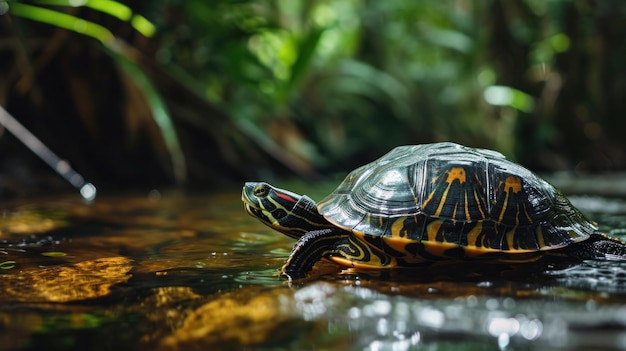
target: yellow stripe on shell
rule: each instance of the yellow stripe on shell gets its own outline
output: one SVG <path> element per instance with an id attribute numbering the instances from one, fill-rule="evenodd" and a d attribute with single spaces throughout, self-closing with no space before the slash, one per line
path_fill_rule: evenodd
<path id="1" fill-rule="evenodd" d="M 505 199 L 502 205 L 499 217 L 498 218 L 498 222 L 502 223 L 504 215 L 506 211 L 508 204 L 509 192 L 507 191 L 505 191 Z"/>
<path id="2" fill-rule="evenodd" d="M 507 243 L 508 247 L 507 253 L 508 251 L 513 252 L 517 251 L 519 250 L 514 248 L 515 228 L 513 228 L 505 234 L 505 239 Z"/>
<path id="3" fill-rule="evenodd" d="M 528 221 L 528 223 L 533 223 L 533 221 L 528 211 L 527 212 L 526 204 L 523 204 L 523 208 L 522 209 L 526 218 Z"/>
<path id="4" fill-rule="evenodd" d="M 466 182 L 466 174 L 465 170 L 461 167 L 453 167 L 449 169 L 451 170 L 446 171 L 447 176 L 445 181 L 447 184 L 446 188 L 440 199 L 440 201 L 436 211 L 435 212 L 434 216 L 439 217 L 442 211 L 450 189 L 453 182 L 457 180 L 462 184 Z M 433 194 L 434 190 L 429 197 L 430 200 Z"/>
<path id="5" fill-rule="evenodd" d="M 443 222 L 438 220 L 439 221 L 434 221 L 429 224 L 426 228 L 428 239 L 428 241 L 437 242 L 437 241 L 436 237 L 438 233 Z"/>
<path id="6" fill-rule="evenodd" d="M 464 195 L 465 216 L 468 223 L 472 219 L 469 212 L 469 201 L 467 193 L 467 191 Z"/>
<path id="7" fill-rule="evenodd" d="M 406 221 L 407 217 L 400 217 L 394 221 L 391 226 L 391 231 L 392 237 L 396 238 L 400 238 L 404 236 L 402 234 L 401 232 L 404 227 L 404 222 Z"/>
<path id="8" fill-rule="evenodd" d="M 482 223 L 483 225 L 482 221 L 480 222 L 479 222 L 466 234 L 468 246 L 478 246 L 477 244 L 477 240 L 481 233 L 483 228 Z"/>
<path id="9" fill-rule="evenodd" d="M 404 257 L 407 258 L 415 254 L 411 253 L 406 250 L 407 245 L 416 243 L 418 241 L 406 238 L 395 238 L 383 237 L 382 239 L 386 246 L 397 252 L 404 254 Z"/>
<path id="10" fill-rule="evenodd" d="M 504 192 L 509 192 L 510 189 L 513 193 L 518 193 L 522 191 L 522 182 L 520 178 L 516 176 L 508 176 L 505 180 Z"/>
<path id="11" fill-rule="evenodd" d="M 504 181 L 503 190 L 506 195 L 505 198 L 499 218 L 499 222 L 502 222 L 505 213 L 507 209 L 510 196 L 511 193 L 518 193 L 522 191 L 522 182 L 520 178 L 515 176 L 508 176 Z M 515 216 L 516 220 L 516 224 L 518 224 L 519 209 Z"/>
<path id="12" fill-rule="evenodd" d="M 440 257 L 447 257 L 445 253 L 451 249 L 457 249 L 463 246 L 454 243 L 440 242 L 428 242 L 422 241 L 424 248 L 429 254 L 434 255 Z"/>
<path id="13" fill-rule="evenodd" d="M 466 182 L 466 175 L 465 171 L 463 167 L 452 167 L 449 171 L 445 172 L 447 173 L 447 177 L 446 182 L 450 184 L 454 182 L 454 180 L 457 180 L 462 184 Z"/>
<path id="14" fill-rule="evenodd" d="M 423 208 L 426 207 L 429 202 L 432 201 L 433 198 L 435 194 L 435 190 L 431 191 L 425 200 L 423 201 L 422 206 Z M 429 181 L 432 185 L 436 184 L 439 177 L 431 177 L 433 178 Z"/>
<path id="15" fill-rule="evenodd" d="M 440 216 L 443 209 L 444 204 L 448 194 L 451 184 L 449 182 L 444 192 L 439 200 L 439 204 L 434 214 L 435 217 L 439 217 Z"/>
<path id="16" fill-rule="evenodd" d="M 546 245 L 543 233 L 541 226 L 537 226 L 536 229 L 536 236 L 539 248 L 540 249 L 541 249 L 547 246 Z"/>
<path id="17" fill-rule="evenodd" d="M 496 261 L 502 263 L 511 262 L 532 262 L 537 260 L 543 256 L 540 251 L 529 249 L 520 249 L 512 251 L 506 251 L 495 249 L 480 247 L 469 246 L 464 248 L 465 256 L 469 258 L 479 258 L 487 253 L 499 253 L 506 254 L 493 259 Z M 524 254 L 534 254 L 529 256 L 524 256 Z"/>
<path id="18" fill-rule="evenodd" d="M 479 194 L 474 190 L 473 192 L 475 200 L 478 206 L 479 211 L 481 214 L 481 219 L 485 219 L 486 217 L 484 211 L 483 213 L 482 205 L 481 203 Z"/>

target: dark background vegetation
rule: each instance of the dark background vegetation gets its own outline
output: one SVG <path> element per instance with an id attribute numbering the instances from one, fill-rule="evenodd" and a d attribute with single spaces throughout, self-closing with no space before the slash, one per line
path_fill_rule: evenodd
<path id="1" fill-rule="evenodd" d="M 626 169 L 626 118 L 626 1 L 464 0 L 307 0 L 255 1 L 242 0 L 134 1 L 106 2 L 101 6 L 125 5 L 135 14 L 141 14 L 156 27 L 153 34 L 141 32 L 131 19 L 113 15 L 87 1 L 78 8 L 61 1 L 0 1 L 0 104 L 63 159 L 101 188 L 115 190 L 175 185 L 210 188 L 254 178 L 317 178 L 339 174 L 378 157 L 396 145 L 448 141 L 495 149 L 536 171 L 606 172 Z M 70 188 L 67 184 L 0 125 L 0 197 Z M 69 30 L 49 18 L 33 18 L 32 8 L 44 8 L 82 20 Z M 104 37 L 82 32 L 85 23 L 102 26 L 113 35 Z"/>

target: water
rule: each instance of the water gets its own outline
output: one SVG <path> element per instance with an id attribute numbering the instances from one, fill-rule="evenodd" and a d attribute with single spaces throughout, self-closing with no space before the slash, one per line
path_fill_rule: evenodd
<path id="1" fill-rule="evenodd" d="M 289 282 L 277 274 L 294 241 L 262 225 L 243 211 L 238 188 L 223 193 L 210 195 L 153 192 L 149 194 L 103 197 L 89 204 L 74 196 L 4 203 L 0 209 L 0 349 L 97 350 L 124 349 L 151 350 L 249 349 L 254 350 L 299 349 L 381 350 L 574 349 L 626 349 L 626 263 L 589 261 L 567 266 L 515 267 L 495 268 L 479 264 L 437 265 L 414 271 L 385 272 L 344 270 L 330 263 L 320 263 L 312 280 Z M 626 201 L 614 198 L 576 196 L 571 200 L 611 235 L 626 238 Z M 318 187 L 310 196 L 319 199 L 333 184 Z M 295 185 L 296 192 L 307 186 Z"/>

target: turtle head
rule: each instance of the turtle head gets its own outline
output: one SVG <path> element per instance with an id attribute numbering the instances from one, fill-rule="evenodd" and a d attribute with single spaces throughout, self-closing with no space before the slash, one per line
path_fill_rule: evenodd
<path id="1" fill-rule="evenodd" d="M 317 205 L 313 200 L 306 196 L 299 195 L 289 191 L 277 188 L 263 182 L 246 182 L 242 191 L 242 199 L 245 209 L 251 216 L 255 217 L 268 226 L 282 233 L 294 238 L 299 238 L 307 232 L 332 227 L 319 213 L 317 209 Z"/>

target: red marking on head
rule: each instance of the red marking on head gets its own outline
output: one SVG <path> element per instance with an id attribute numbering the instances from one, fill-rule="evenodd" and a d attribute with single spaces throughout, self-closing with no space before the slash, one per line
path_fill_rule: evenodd
<path id="1" fill-rule="evenodd" d="M 280 192 L 276 192 L 276 195 L 281 198 L 285 200 L 296 204 L 297 200 L 290 196 Z"/>

